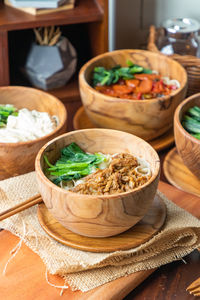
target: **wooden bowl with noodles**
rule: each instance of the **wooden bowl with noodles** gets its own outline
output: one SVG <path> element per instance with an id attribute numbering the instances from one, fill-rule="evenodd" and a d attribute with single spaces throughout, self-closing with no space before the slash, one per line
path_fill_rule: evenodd
<path id="1" fill-rule="evenodd" d="M 182 158 L 183 162 L 193 174 L 197 176 L 199 180 L 200 178 L 200 140 L 192 136 L 189 132 L 185 130 L 181 123 L 183 119 L 183 117 L 188 110 L 189 109 L 197 105 L 200 109 L 200 93 L 199 93 L 189 97 L 178 106 L 175 112 L 174 119 L 174 130 L 176 147 L 181 158 Z"/>
<path id="2" fill-rule="evenodd" d="M 160 163 L 158 155 L 154 149 L 145 141 L 135 136 L 125 132 L 107 129 L 86 129 L 70 132 L 62 135 L 47 143 L 37 154 L 35 167 L 39 191 L 45 204 L 52 215 L 66 228 L 80 235 L 92 237 L 106 237 L 116 235 L 130 228 L 143 218 L 150 207 L 154 198 L 157 189 L 160 171 Z M 44 154 L 52 165 L 60 156 L 60 149 L 74 142 L 82 149 L 87 152 L 92 153 L 100 152 L 105 154 L 126 153 L 130 153 L 139 158 L 141 158 L 148 162 L 151 170 L 151 176 L 149 180 L 142 185 L 130 191 L 120 193 L 112 194 L 91 195 L 78 193 L 61 188 L 48 179 L 44 172 L 46 171 L 47 165 L 44 159 Z"/>
<path id="3" fill-rule="evenodd" d="M 79 75 L 79 83 L 81 98 L 85 110 L 88 116 L 94 124 L 98 127 L 108 128 L 120 130 L 128 132 L 138 136 L 148 141 L 157 138 L 169 130 L 173 125 L 173 115 L 175 110 L 178 105 L 185 97 L 187 86 L 187 74 L 184 68 L 177 62 L 163 55 L 143 50 L 118 50 L 105 53 L 94 58 L 87 62 L 81 69 Z M 92 87 L 92 76 L 94 68 L 101 66 L 107 69 L 113 68 L 115 65 L 127 66 L 126 61 L 130 61 L 133 63 L 156 71 L 163 76 L 178 80 L 181 86 L 176 90 L 171 91 L 169 95 L 146 100 L 133 100 L 114 97 L 101 93 Z"/>
<path id="4" fill-rule="evenodd" d="M 24 142 L 16 142 L 10 143 L 0 142 L 0 180 L 2 180 L 14 176 L 20 175 L 34 170 L 35 163 L 35 159 L 38 152 L 41 147 L 50 140 L 63 133 L 66 132 L 67 122 L 67 113 L 64 105 L 55 97 L 45 92 L 32 88 L 23 87 L 17 86 L 11 86 L 7 87 L 0 87 L 0 105 L 10 104 L 15 106 L 18 109 L 26 108 L 30 110 L 36 110 L 42 112 L 47 112 L 51 116 L 55 115 L 59 118 L 59 123 L 53 131 L 46 135 L 42 137 L 32 140 Z"/>

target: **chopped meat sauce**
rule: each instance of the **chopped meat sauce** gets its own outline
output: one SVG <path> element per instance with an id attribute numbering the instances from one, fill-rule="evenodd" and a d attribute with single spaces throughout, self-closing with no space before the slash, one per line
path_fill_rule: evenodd
<path id="1" fill-rule="evenodd" d="M 71 191 L 82 194 L 96 195 L 100 195 L 104 194 L 107 195 L 125 192 L 130 191 L 137 187 L 142 185 L 148 181 L 150 177 L 139 173 L 134 169 L 139 166 L 137 159 L 133 155 L 126 153 L 121 153 L 115 156 L 114 156 L 110 164 L 107 168 L 103 170 L 99 170 L 96 172 L 85 177 L 84 182 L 71 189 Z"/>

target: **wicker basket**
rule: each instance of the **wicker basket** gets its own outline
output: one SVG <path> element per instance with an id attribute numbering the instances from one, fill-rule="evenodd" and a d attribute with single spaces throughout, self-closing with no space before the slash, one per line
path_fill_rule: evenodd
<path id="1" fill-rule="evenodd" d="M 173 55 L 169 56 L 177 61 L 186 69 L 188 77 L 188 85 L 187 96 L 200 92 L 200 58 L 195 57 L 195 56 L 186 55 L 173 54 Z M 156 45 L 157 36 L 157 32 L 155 26 L 151 26 L 150 29 L 148 44 L 147 49 L 153 52 L 161 53 L 160 52 Z"/>

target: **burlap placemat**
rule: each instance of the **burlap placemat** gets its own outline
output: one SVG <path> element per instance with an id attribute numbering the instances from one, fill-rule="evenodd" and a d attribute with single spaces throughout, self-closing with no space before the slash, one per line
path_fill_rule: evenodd
<path id="1" fill-rule="evenodd" d="M 193 251 L 196 248 L 200 246 L 200 221 L 168 200 L 165 196 L 160 193 L 167 207 L 167 218 L 162 230 L 150 240 L 136 248 L 124 251 L 120 251 L 109 253 L 94 253 L 77 250 L 63 245 L 55 241 L 44 232 L 39 223 L 37 217 L 37 206 L 33 207 L 26 210 L 1 222 L 0 227 L 8 230 L 18 236 L 35 252 L 40 256 L 51 274 L 58 274 L 64 277 L 71 286 L 73 290 L 87 291 L 105 283 L 137 271 L 155 268 L 172 261 L 177 260 Z M 21 202 L 38 193 L 37 185 L 34 171 L 27 174 L 5 180 L 0 182 L 0 212 L 12 207 Z"/>

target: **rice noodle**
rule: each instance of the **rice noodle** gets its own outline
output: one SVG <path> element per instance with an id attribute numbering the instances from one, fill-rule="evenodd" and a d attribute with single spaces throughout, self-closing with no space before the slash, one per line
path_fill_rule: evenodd
<path id="1" fill-rule="evenodd" d="M 14 116 L 10 115 L 7 120 L 7 124 L 5 128 L 0 128 L 0 143 L 13 143 L 34 140 L 44 136 L 48 134 L 54 130 L 58 124 L 58 117 L 56 116 L 51 117 L 47 112 L 41 112 L 34 110 L 31 111 L 25 108 L 18 110 L 18 116 Z"/>

